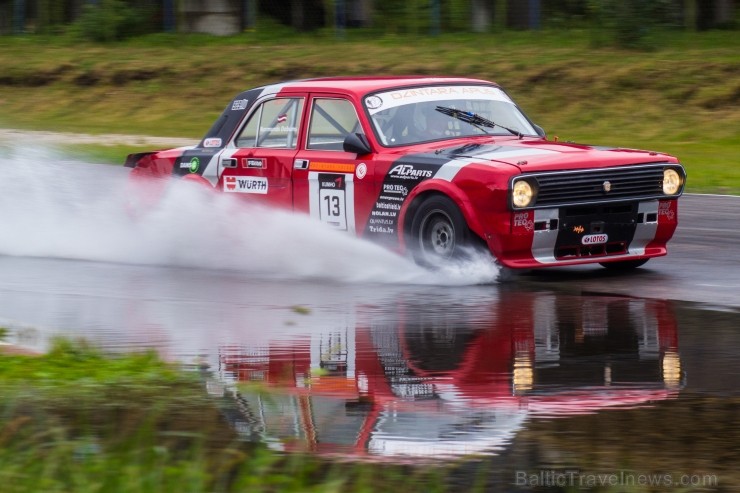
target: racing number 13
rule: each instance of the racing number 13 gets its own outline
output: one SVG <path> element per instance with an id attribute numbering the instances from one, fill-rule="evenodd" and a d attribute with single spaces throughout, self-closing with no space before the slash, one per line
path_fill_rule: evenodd
<path id="1" fill-rule="evenodd" d="M 339 196 L 331 196 L 327 194 L 323 197 L 326 203 L 327 211 L 327 216 L 339 217 L 341 213 L 340 206 L 340 200 Z"/>
<path id="2" fill-rule="evenodd" d="M 347 214 L 345 184 L 345 177 L 341 175 L 332 175 L 320 174 L 319 179 L 319 214 L 323 222 L 338 229 L 347 231 Z"/>

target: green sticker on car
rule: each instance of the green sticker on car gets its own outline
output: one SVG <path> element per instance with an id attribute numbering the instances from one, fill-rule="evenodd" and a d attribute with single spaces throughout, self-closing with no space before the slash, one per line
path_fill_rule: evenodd
<path id="1" fill-rule="evenodd" d="M 193 157 L 190 162 L 189 169 L 190 173 L 195 173 L 199 170 L 200 161 L 198 157 Z"/>

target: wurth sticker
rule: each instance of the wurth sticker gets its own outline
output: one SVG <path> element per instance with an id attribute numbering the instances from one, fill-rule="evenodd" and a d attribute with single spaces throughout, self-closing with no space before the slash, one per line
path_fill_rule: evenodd
<path id="1" fill-rule="evenodd" d="M 261 177 L 244 177 L 228 176 L 224 178 L 223 187 L 224 192 L 237 193 L 268 194 L 268 182 L 267 178 Z"/>

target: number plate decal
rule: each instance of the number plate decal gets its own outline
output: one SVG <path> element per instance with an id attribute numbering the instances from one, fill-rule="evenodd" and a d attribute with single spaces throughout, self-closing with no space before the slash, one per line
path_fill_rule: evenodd
<path id="1" fill-rule="evenodd" d="M 607 243 L 608 239 L 608 235 L 604 234 L 592 234 L 590 235 L 586 235 L 582 237 L 581 241 L 583 245 L 590 245 L 603 244 Z"/>
<path id="2" fill-rule="evenodd" d="M 353 174 L 309 172 L 310 206 L 311 216 L 338 230 L 354 231 L 354 209 Z"/>

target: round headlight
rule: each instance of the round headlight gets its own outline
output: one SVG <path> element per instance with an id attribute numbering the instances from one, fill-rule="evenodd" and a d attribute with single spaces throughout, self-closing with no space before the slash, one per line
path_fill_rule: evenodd
<path id="1" fill-rule="evenodd" d="M 681 187 L 682 181 L 681 177 L 678 172 L 674 169 L 669 168 L 664 170 L 663 185 L 663 193 L 667 195 L 673 195 L 677 193 Z"/>
<path id="2" fill-rule="evenodd" d="M 513 190 L 512 202 L 514 206 L 519 208 L 526 207 L 531 204 L 534 194 L 533 189 L 529 182 L 524 180 L 519 180 L 514 183 Z"/>

